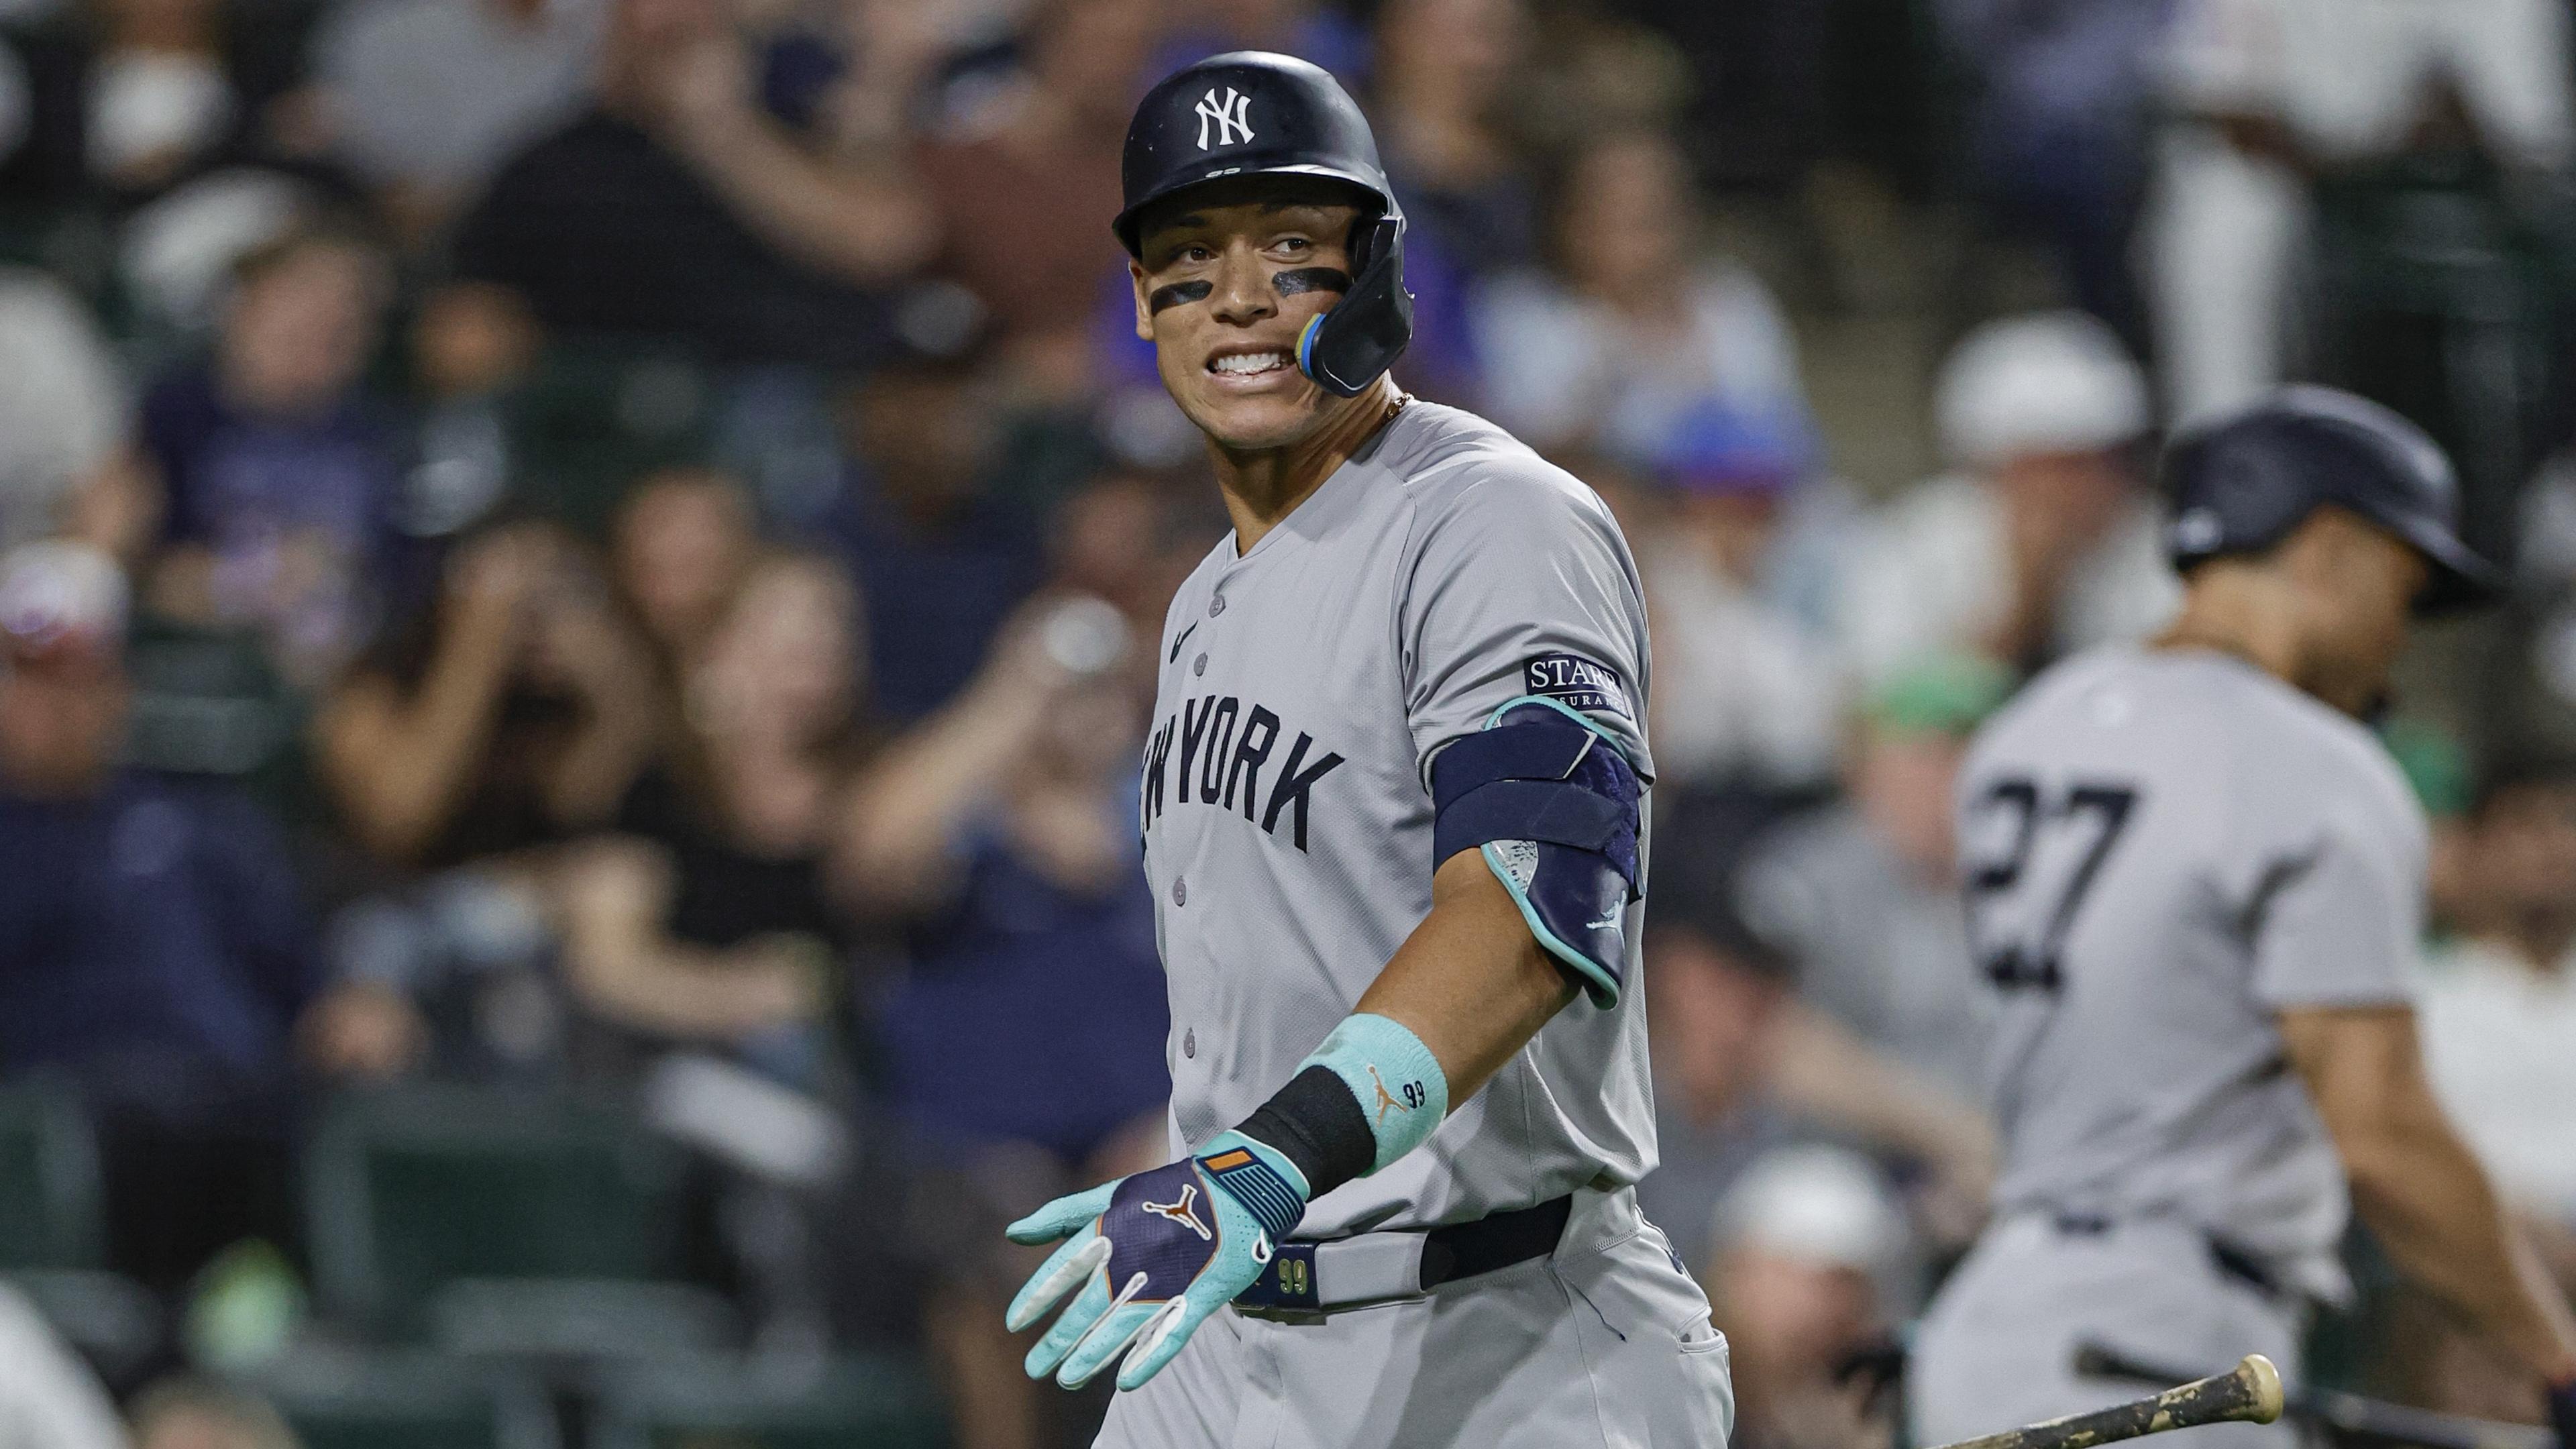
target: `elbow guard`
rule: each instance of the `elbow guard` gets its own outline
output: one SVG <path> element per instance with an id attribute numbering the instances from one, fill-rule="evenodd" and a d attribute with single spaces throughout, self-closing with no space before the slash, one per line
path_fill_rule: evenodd
<path id="1" fill-rule="evenodd" d="M 1643 784 L 1616 740 L 1575 710 L 1543 696 L 1522 696 L 1498 708 L 1483 731 L 1452 741 L 1434 759 L 1431 773 L 1435 815 L 1435 868 L 1460 850 L 1475 848 L 1511 896 L 1541 946 L 1576 978 L 1599 1007 L 1615 1005 L 1623 980 L 1626 908 L 1641 895 L 1638 837 Z"/>

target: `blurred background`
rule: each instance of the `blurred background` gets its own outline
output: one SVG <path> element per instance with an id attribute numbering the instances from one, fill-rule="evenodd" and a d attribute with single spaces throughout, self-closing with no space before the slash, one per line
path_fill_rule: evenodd
<path id="1" fill-rule="evenodd" d="M 1162 1160 L 1164 1002 L 1133 830 L 1136 761 L 1167 594 L 1226 527 L 1197 439 L 1159 391 L 1109 230 L 1125 119 L 1151 78 L 1219 49 L 1279 48 L 1323 64 L 1365 100 L 1409 215 L 1420 333 L 1396 375 L 1419 395 L 1484 410 L 1601 491 L 1639 548 L 1656 636 L 1657 882 L 1646 951 L 1665 1165 L 1641 1194 L 1707 1284 L 1731 1339 L 1748 1449 L 1883 1449 L 1902 1432 L 1859 1374 L 1976 1230 L 1994 1160 L 1946 814 L 1962 740 L 2038 666 L 2154 627 L 2172 603 L 2148 467 L 2163 430 L 2292 378 L 2338 382 L 2399 407 L 2445 440 L 2466 480 L 2470 536 L 2517 576 L 2513 605 L 2424 638 L 2386 733 L 2438 822 L 2423 1026 L 2441 1092 L 2565 1278 L 2576 1279 L 2576 666 L 2576 101 L 2567 0 L 0 0 L 0 1440 L 73 1449 L 612 1449 L 849 1444 L 1019 1449 L 1086 1443 L 1104 1400 L 1028 1385 L 999 1307 L 1030 1264 L 997 1228 L 1052 1194 Z M 2536 1407 L 2353 1243 L 2366 1297 L 2320 1326 L 2318 1375 L 2416 1402 L 2528 1418 Z"/>

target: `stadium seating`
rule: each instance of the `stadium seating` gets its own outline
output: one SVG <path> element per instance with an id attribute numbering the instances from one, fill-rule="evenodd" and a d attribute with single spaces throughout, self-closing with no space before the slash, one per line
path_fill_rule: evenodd
<path id="1" fill-rule="evenodd" d="M 136 1283 L 99 1269 L 101 1182 L 95 1139 L 84 1111 L 70 1093 L 31 1083 L 0 1089 L 0 1271 L 68 1341 L 113 1379 L 141 1367 L 158 1351 L 165 1326 L 159 1303 Z"/>
<path id="2" fill-rule="evenodd" d="M 376 1354 L 340 1349 L 302 1348 L 244 1382 L 275 1406 L 297 1433 L 304 1449 L 556 1449 L 559 1439 L 550 1404 L 536 1382 L 507 1370 L 425 1353 Z"/>
<path id="3" fill-rule="evenodd" d="M 98 1262 L 101 1187 L 95 1141 L 83 1111 L 69 1094 L 39 1085 L 18 1085 L 0 1091 L 0 1271 L 89 1268 Z"/>
<path id="4" fill-rule="evenodd" d="M 794 1359 L 776 1362 L 752 1359 L 656 1365 L 620 1373 L 605 1384 L 588 1449 L 674 1449 L 711 1443 L 739 1449 L 941 1449 L 949 1442 L 934 1383 L 916 1367 L 899 1359 L 857 1358 L 828 1362 Z"/>
<path id="5" fill-rule="evenodd" d="M 347 1097 L 335 1103 L 314 1137 L 305 1162 L 305 1194 L 316 1291 L 327 1311 L 400 1340 L 428 1337 L 476 1353 L 622 1357 L 708 1348 L 730 1335 L 730 1312 L 715 1295 L 678 1282 L 684 1159 L 677 1149 L 606 1106 L 544 1094 L 438 1085 Z"/>

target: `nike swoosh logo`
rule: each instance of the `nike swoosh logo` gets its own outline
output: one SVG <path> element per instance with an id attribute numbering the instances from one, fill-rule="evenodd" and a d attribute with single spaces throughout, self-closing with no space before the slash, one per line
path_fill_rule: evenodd
<path id="1" fill-rule="evenodd" d="M 1195 619 L 1191 624 L 1184 629 L 1175 639 L 1167 659 L 1167 664 L 1175 662 L 1182 645 L 1199 624 Z"/>
<path id="2" fill-rule="evenodd" d="M 1595 930 L 1619 930 L 1622 924 L 1622 913 L 1615 910 L 1599 919 L 1586 923 L 1586 929 Z"/>

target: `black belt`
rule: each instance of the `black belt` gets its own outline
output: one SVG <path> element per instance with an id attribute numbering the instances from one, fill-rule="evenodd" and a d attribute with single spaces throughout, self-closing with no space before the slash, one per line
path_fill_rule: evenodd
<path id="1" fill-rule="evenodd" d="M 2289 1297 L 2289 1291 L 2261 1256 L 2248 1249 L 2202 1230 L 2200 1233 L 2212 1263 L 2223 1276 L 2277 1301 Z M 2061 1235 L 2096 1236 L 2107 1233 L 2118 1224 L 2115 1218 L 2097 1214 L 2060 1213 L 2053 1215 L 2052 1224 Z"/>
<path id="2" fill-rule="evenodd" d="M 1570 1194 L 1527 1208 L 1496 1213 L 1477 1220 L 1415 1232 L 1383 1232 L 1325 1241 L 1291 1240 L 1278 1244 L 1261 1277 L 1234 1300 L 1239 1309 L 1254 1313 L 1317 1314 L 1330 1308 L 1416 1296 L 1442 1285 L 1500 1270 L 1554 1252 L 1572 1211 Z M 1348 1270 L 1336 1275 L 1337 1261 Z"/>

